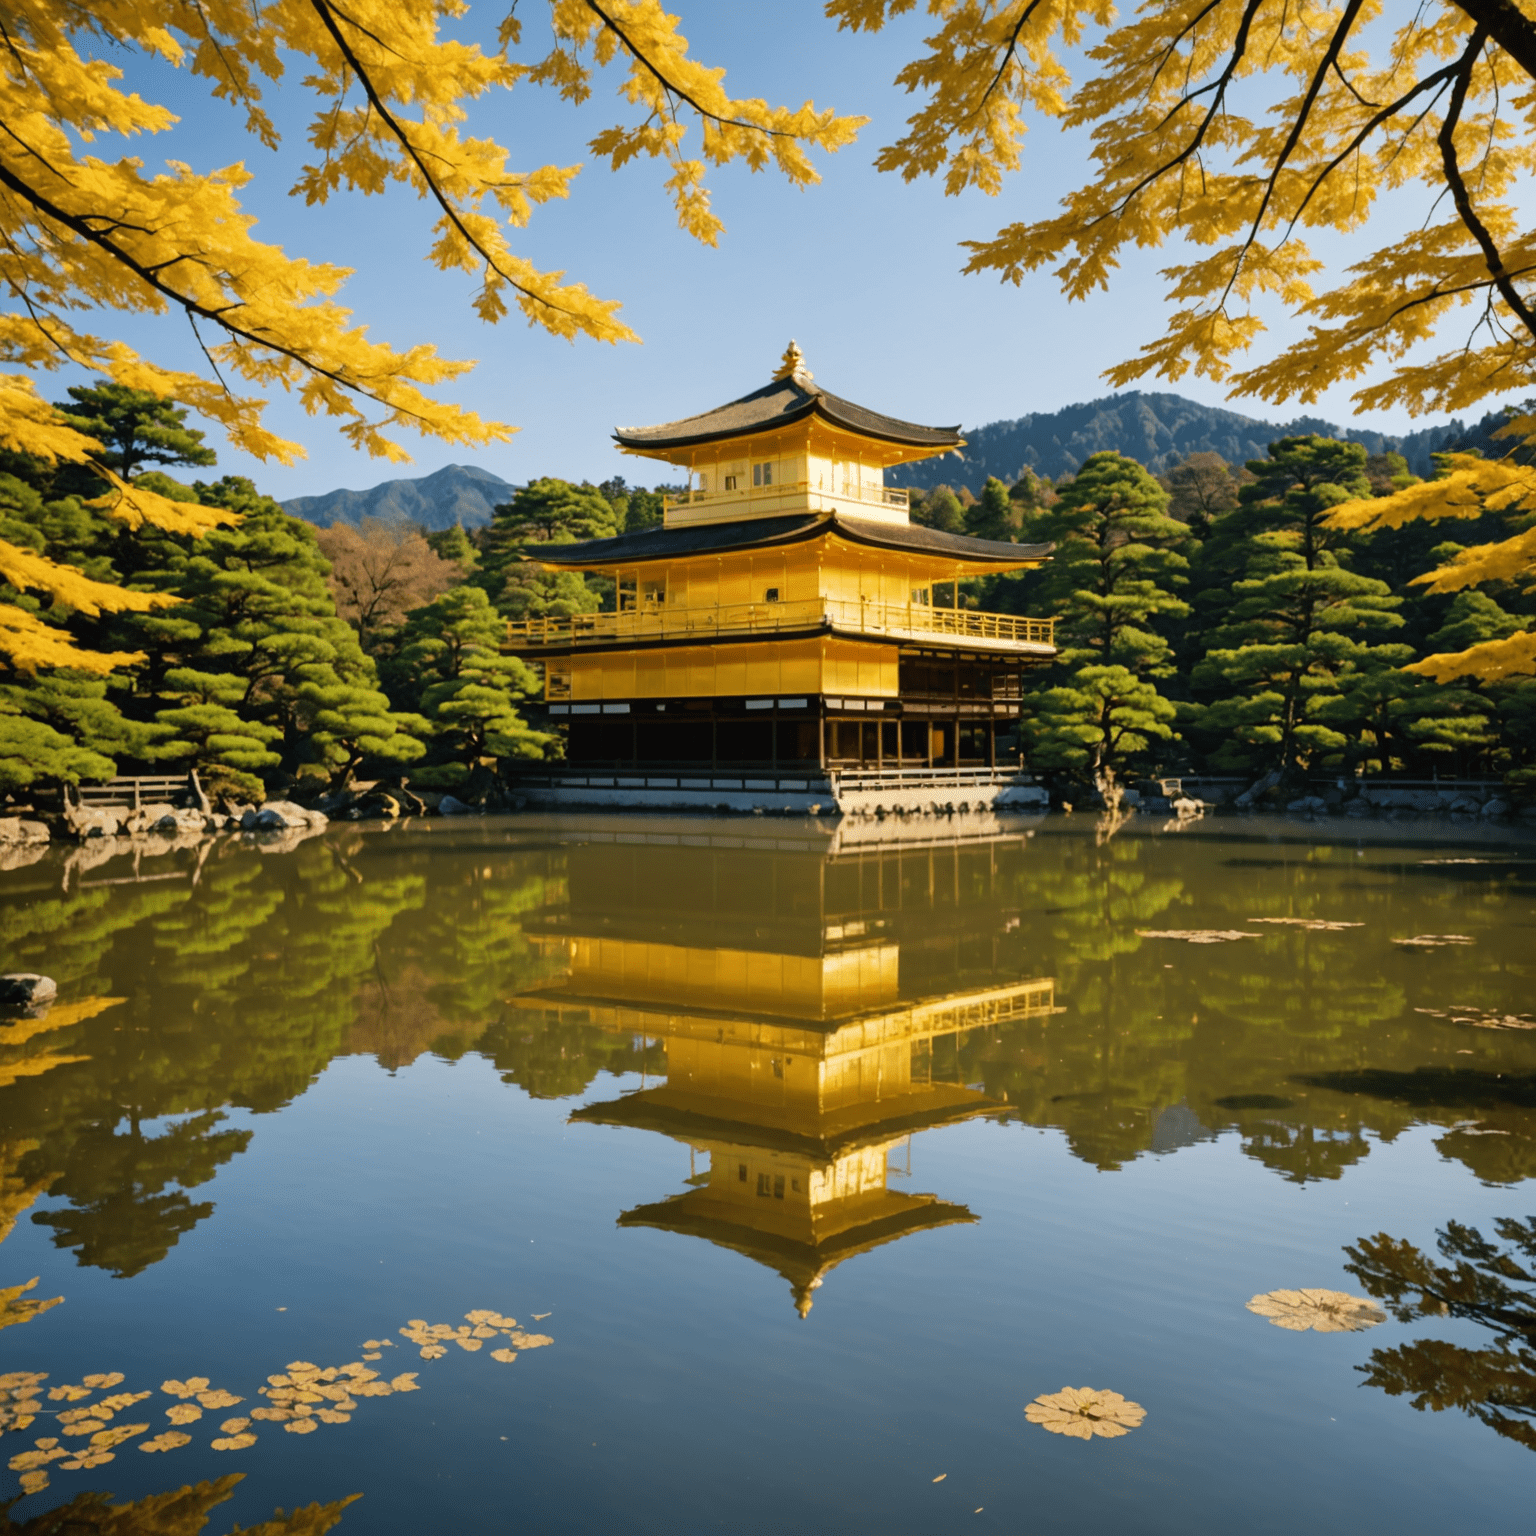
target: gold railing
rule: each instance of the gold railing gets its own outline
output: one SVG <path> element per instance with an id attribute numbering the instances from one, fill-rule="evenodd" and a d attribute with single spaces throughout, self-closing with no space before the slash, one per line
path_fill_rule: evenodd
<path id="1" fill-rule="evenodd" d="M 605 644 L 625 640 L 640 641 L 706 639 L 820 628 L 846 633 L 908 639 L 942 637 L 994 646 L 1053 646 L 1054 621 L 967 610 L 818 597 L 807 600 L 726 605 L 694 608 L 650 604 L 622 611 L 508 621 L 505 650 L 514 651 L 524 648 Z"/>
<path id="2" fill-rule="evenodd" d="M 750 504 L 783 499 L 819 497 L 905 510 L 910 506 L 908 489 L 866 485 L 844 482 L 841 489 L 835 485 L 821 485 L 802 480 L 764 486 L 749 486 L 726 490 L 691 490 L 664 499 L 665 510 L 699 506 L 721 507 L 727 504 Z"/>

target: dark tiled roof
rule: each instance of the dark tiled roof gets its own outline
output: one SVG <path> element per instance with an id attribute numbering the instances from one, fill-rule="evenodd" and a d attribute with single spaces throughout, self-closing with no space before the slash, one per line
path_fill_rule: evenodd
<path id="1" fill-rule="evenodd" d="M 644 449 L 675 448 L 776 429 L 817 413 L 833 423 L 862 434 L 900 444 L 930 448 L 957 448 L 962 442 L 958 428 L 926 427 L 879 414 L 818 388 L 802 375 L 776 379 L 758 390 L 711 411 L 677 421 L 649 427 L 617 428 L 613 436 L 623 446 Z"/>
<path id="2" fill-rule="evenodd" d="M 800 541 L 833 532 L 860 544 L 938 556 L 951 555 L 964 561 L 1016 565 L 1047 558 L 1055 547 L 1050 544 L 1026 545 L 976 539 L 915 525 L 901 525 L 837 514 L 799 513 L 737 522 L 696 524 L 670 528 L 655 528 L 605 539 L 525 547 L 528 557 L 546 565 L 580 568 L 725 552 Z"/>

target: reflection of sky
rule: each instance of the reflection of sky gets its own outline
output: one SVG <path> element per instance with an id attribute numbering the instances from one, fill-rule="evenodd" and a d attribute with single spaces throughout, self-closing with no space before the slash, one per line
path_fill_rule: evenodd
<path id="1" fill-rule="evenodd" d="M 661 187 L 666 171 L 649 162 L 614 176 L 585 149 L 592 135 L 627 117 L 610 78 L 596 81 L 592 100 L 579 111 L 529 86 L 474 106 L 468 127 L 511 146 L 513 168 L 586 162 L 569 201 L 538 208 L 512 249 L 624 303 L 622 318 L 644 338 L 644 346 L 571 345 L 527 328 L 517 313 L 491 331 L 472 317 L 469 281 L 424 266 L 431 211 L 396 188 L 385 198 L 345 197 L 322 210 L 285 195 L 307 153 L 299 126 L 313 107 L 286 108 L 281 89 L 262 84 L 290 136 L 275 156 L 238 131 L 239 110 L 209 102 L 168 70 L 151 71 L 145 93 L 183 115 L 182 130 L 132 147 L 150 164 L 178 155 L 202 170 L 243 160 L 258 178 L 242 195 L 261 236 L 305 256 L 359 268 L 340 296 L 376 337 L 400 346 L 431 340 L 448 356 L 481 361 L 451 395 L 484 416 L 522 426 L 513 444 L 479 452 L 424 443 L 413 474 L 470 461 L 516 482 L 537 475 L 666 479 L 665 467 L 618 456 L 607 439 L 612 426 L 677 419 L 764 384 L 789 337 L 798 337 L 821 384 L 872 407 L 919 422 L 973 426 L 1105 395 L 1102 373 L 1159 334 L 1166 313 L 1158 270 L 1187 256 L 1176 247 L 1126 252 L 1111 293 L 1069 308 L 1048 272 L 1027 277 L 1020 288 L 962 274 L 962 239 L 988 239 L 1007 222 L 1053 217 L 1061 197 L 1087 175 L 1089 140 L 1038 121 L 1027 136 L 1023 168 L 997 197 L 944 198 L 939 184 L 876 173 L 871 162 L 920 102 L 889 84 L 933 25 L 922 6 L 877 37 L 836 32 L 816 0 L 714 0 L 679 8 L 694 57 L 728 70 L 726 87 L 738 95 L 871 117 L 856 143 L 835 156 L 814 154 L 822 185 L 797 192 L 774 173 L 710 170 L 708 184 L 727 231 L 714 251 L 681 234 Z M 222 472 L 253 473 L 279 498 L 372 485 L 401 471 L 351 452 L 329 427 L 276 390 L 271 425 L 307 445 L 309 459 L 288 470 L 221 453 Z M 1337 388 L 1309 407 L 1226 401 L 1223 387 L 1192 377 L 1142 383 L 1274 421 L 1305 413 L 1345 420 L 1350 390 Z M 1421 198 L 1387 198 L 1385 216 L 1360 238 L 1310 236 L 1315 252 L 1337 271 L 1424 217 Z M 204 367 L 183 323 L 111 320 L 112 330 L 169 366 Z M 521 11 L 530 56 L 547 38 L 539 6 Z M 503 8 L 477 7 L 458 35 L 487 35 Z M 1302 328 L 1268 305 L 1269 342 L 1302 334 Z M 1368 425 L 1400 432 L 1408 421 L 1399 413 L 1369 417 Z"/>
<path id="2" fill-rule="evenodd" d="M 452 1317 L 487 1301 L 522 1318 L 549 1309 L 556 1345 L 501 1371 L 450 1352 L 411 1397 L 303 1443 L 268 1435 L 255 1462 L 188 1449 L 166 1458 L 119 1453 L 109 1484 L 120 1498 L 227 1470 L 249 1471 L 229 1516 L 251 1524 L 273 1506 L 365 1490 L 343 1531 L 430 1529 L 931 1531 L 981 1505 L 1005 1528 L 1316 1530 L 1524 1529 L 1530 1454 L 1456 1415 L 1427 1416 L 1360 1386 L 1352 1370 L 1397 1324 L 1360 1336 L 1285 1334 L 1244 1311 L 1249 1296 L 1285 1283 L 1357 1289 L 1342 1269 L 1341 1246 L 1381 1227 L 1426 1245 L 1444 1212 L 1486 1227 L 1513 1202 L 1439 1159 L 1425 1129 L 1378 1147 L 1341 1182 L 1294 1186 L 1240 1155 L 1234 1135 L 1103 1175 L 1069 1155 L 1059 1133 L 973 1123 L 916 1141 L 912 1186 L 966 1201 L 982 1221 L 924 1234 L 841 1267 L 803 1324 L 784 1303 L 782 1280 L 738 1255 L 668 1234 L 615 1229 L 615 1212 L 684 1185 L 687 1153 L 659 1136 L 567 1125 L 568 1103 L 527 1101 L 475 1058 L 451 1065 L 427 1058 L 392 1078 L 362 1058 L 341 1059 L 218 1177 L 219 1213 L 131 1286 L 70 1266 L 24 1221 L 6 1247 L 8 1261 L 69 1294 L 66 1306 L 6 1338 L 7 1360 L 50 1369 L 58 1381 L 110 1366 L 135 1380 L 196 1370 L 237 1386 L 271 1361 L 333 1359 L 400 1316 Z M 1028 1432 L 1023 1405 L 1066 1384 L 1112 1387 L 1148 1408 L 1147 1423 L 1126 1441 L 1084 1448 Z"/>

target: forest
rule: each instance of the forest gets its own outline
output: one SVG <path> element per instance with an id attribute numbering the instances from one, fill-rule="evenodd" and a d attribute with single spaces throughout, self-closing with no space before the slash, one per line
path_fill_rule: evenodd
<path id="1" fill-rule="evenodd" d="M 538 570 L 537 547 L 658 525 L 666 490 L 537 478 L 518 488 L 486 529 L 429 532 L 399 520 L 318 528 L 289 515 L 244 476 L 209 477 L 217 459 L 179 405 L 109 383 L 72 389 L 56 407 L 69 426 L 107 445 L 102 461 L 126 483 L 227 519 L 201 535 L 107 514 L 89 470 L 11 450 L 0 456 L 0 539 L 99 581 L 174 602 L 112 612 L 6 585 L 0 598 L 87 652 L 118 658 L 112 671 L 12 664 L 0 677 L 0 790 L 13 801 L 118 774 L 196 769 L 209 791 L 240 799 L 331 790 L 358 779 L 403 775 L 423 789 L 461 789 L 481 765 L 559 757 L 562 742 L 529 715 L 541 683 L 532 667 L 499 651 L 506 618 L 593 611 L 614 603 L 611 582 Z M 1031 676 L 1018 746 L 1027 767 L 1061 784 L 1098 785 L 1139 773 L 1277 774 L 1285 783 L 1310 773 L 1500 778 L 1518 795 L 1536 792 L 1536 676 L 1437 678 L 1405 667 L 1530 629 L 1536 594 L 1517 577 L 1454 593 L 1427 592 L 1417 579 L 1467 549 L 1521 536 L 1533 517 L 1476 505 L 1471 516 L 1359 532 L 1335 525 L 1340 505 L 1388 496 L 1416 483 L 1401 456 L 1310 434 L 1272 442 L 1267 457 L 1232 466 L 1213 453 L 1190 453 L 1157 476 L 1118 451 L 1095 452 L 1071 475 L 987 481 L 980 495 L 943 485 L 912 493 L 915 521 L 981 538 L 1056 545 L 1042 570 L 961 584 L 946 600 L 986 610 L 1057 618 L 1060 660 Z"/>

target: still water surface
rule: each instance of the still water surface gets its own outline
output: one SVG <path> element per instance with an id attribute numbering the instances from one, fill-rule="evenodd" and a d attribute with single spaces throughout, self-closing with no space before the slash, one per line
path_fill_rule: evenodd
<path id="1" fill-rule="evenodd" d="M 1385 1296 L 1409 1248 L 1362 1278 L 1345 1250 L 1385 1232 L 1438 1261 L 1435 1233 L 1536 1212 L 1536 956 L 1536 845 L 1470 828 L 1216 820 L 1183 832 L 1057 815 L 925 846 L 807 823 L 519 818 L 329 832 L 291 848 L 218 847 L 90 866 L 62 854 L 0 875 L 0 968 L 54 975 L 62 999 L 45 1019 L 0 1025 L 0 1281 L 64 1303 L 0 1331 L 0 1373 L 42 1373 L 34 1423 L 0 1437 L 6 1498 L 25 1469 L 50 1480 L 11 1512 L 23 1520 L 92 1488 L 130 1499 L 237 1471 L 245 1476 L 209 1531 L 360 1492 L 341 1532 L 926 1532 L 961 1530 L 1529 1531 L 1536 1474 L 1531 1326 L 1458 1310 L 1341 1333 L 1286 1330 L 1245 1306 L 1257 1294 L 1306 1288 Z M 1029 1422 L 1026 1406 L 1069 1385 L 1118 1392 L 1146 1411 L 1128 1435 L 1078 1440 Z M 122 1373 L 90 1395 L 48 1391 Z M 1206 944 L 1152 934 L 1245 933 Z"/>

